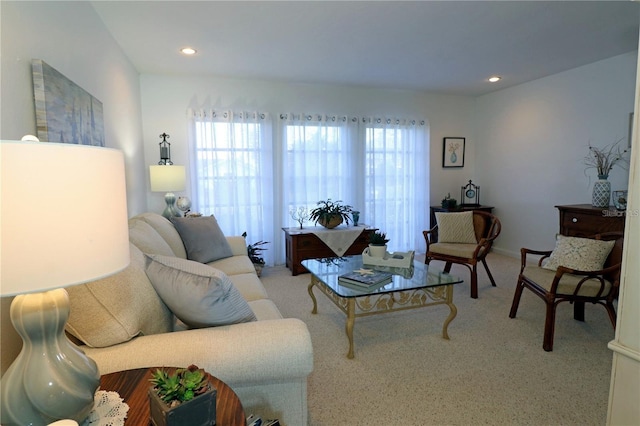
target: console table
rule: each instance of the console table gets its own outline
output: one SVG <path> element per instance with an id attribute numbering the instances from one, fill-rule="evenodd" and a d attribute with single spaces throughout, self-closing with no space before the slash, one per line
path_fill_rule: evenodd
<path id="1" fill-rule="evenodd" d="M 589 204 L 579 204 L 577 205 L 561 205 L 555 206 L 559 211 L 559 233 L 566 236 L 587 237 L 600 233 L 609 232 L 624 232 L 625 220 L 625 211 L 621 211 L 612 206 L 607 208 L 595 207 Z"/>
<path id="2" fill-rule="evenodd" d="M 336 257 L 338 256 L 319 238 L 313 233 L 316 229 L 282 228 L 285 234 L 286 266 L 292 271 L 292 275 L 297 275 L 301 273 L 308 273 L 308 270 L 300 263 L 306 259 Z M 378 229 L 375 228 L 363 228 L 361 233 L 346 251 L 343 255 L 352 255 L 361 254 L 364 249 L 368 246 L 370 235 Z M 342 232 L 337 228 L 329 231 L 332 232 Z"/>
<path id="3" fill-rule="evenodd" d="M 454 208 L 444 208 L 440 206 L 430 206 L 430 228 L 432 229 L 437 223 L 435 215 L 436 212 L 454 212 L 477 211 L 485 211 L 492 214 L 493 206 L 475 205 L 470 205 L 459 205 Z M 437 242 L 437 230 L 432 234 L 432 238 Z"/>

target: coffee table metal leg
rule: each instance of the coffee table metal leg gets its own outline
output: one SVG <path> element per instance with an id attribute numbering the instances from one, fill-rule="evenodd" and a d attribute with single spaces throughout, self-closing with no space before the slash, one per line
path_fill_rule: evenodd
<path id="1" fill-rule="evenodd" d="M 315 284 L 316 286 L 317 280 L 312 274 L 311 277 L 310 283 L 308 287 L 308 292 L 313 302 L 313 305 L 312 314 L 317 314 L 317 301 L 315 296 L 313 293 L 313 288 Z"/>
<path id="2" fill-rule="evenodd" d="M 450 309 L 450 313 L 444 323 L 443 328 L 443 338 L 448 340 L 449 338 L 447 329 L 449 324 L 457 315 L 457 308 L 453 302 L 453 285 L 446 285 L 446 304 Z"/>
<path id="3" fill-rule="evenodd" d="M 349 342 L 349 351 L 346 358 L 353 359 L 354 357 L 353 329 L 355 321 L 355 298 L 349 298 L 347 302 L 347 319 L 345 328 L 346 332 Z"/>

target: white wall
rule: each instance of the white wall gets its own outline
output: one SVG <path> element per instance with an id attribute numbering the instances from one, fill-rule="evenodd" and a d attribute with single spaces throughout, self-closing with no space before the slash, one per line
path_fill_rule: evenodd
<path id="1" fill-rule="evenodd" d="M 36 130 L 31 63 L 31 59 L 41 59 L 102 102 L 105 133 L 106 146 L 123 150 L 125 155 L 128 211 L 130 216 L 146 211 L 145 182 L 141 136 L 140 95 L 138 74 L 106 29 L 90 4 L 86 2 L 4 2 L 0 3 L 1 19 L 1 65 L 0 138 L 18 140 L 25 134 L 37 134 Z"/>
<path id="2" fill-rule="evenodd" d="M 634 109 L 634 98 L 637 52 L 618 56 L 514 87 L 479 97 L 476 106 L 476 137 L 479 146 L 475 168 L 482 191 L 482 202 L 495 206 L 503 225 L 502 233 L 496 243 L 496 250 L 519 257 L 519 248 L 552 249 L 559 226 L 559 217 L 555 204 L 591 204 L 591 187 L 596 177 L 594 171 L 584 172 L 583 158 L 587 156 L 589 141 L 595 146 L 603 146 L 623 137 L 627 145 L 629 115 Z M 628 172 L 615 166 L 609 177 L 613 190 L 628 188 Z"/>
<path id="3" fill-rule="evenodd" d="M 281 82 L 233 79 L 214 77 L 185 77 L 150 75 L 141 75 L 143 133 L 144 137 L 146 165 L 156 164 L 159 160 L 158 135 L 164 132 L 170 134 L 172 159 L 175 164 L 187 164 L 187 108 L 211 107 L 256 110 L 272 113 L 275 119 L 280 113 L 291 112 L 326 113 L 365 115 L 383 114 L 390 116 L 425 118 L 430 123 L 431 152 L 431 178 L 430 197 L 432 203 L 439 203 L 447 192 L 458 194 L 463 183 L 473 177 L 474 140 L 472 133 L 474 100 L 468 97 L 432 95 L 414 91 L 391 90 L 338 86 L 301 84 L 290 84 Z M 465 169 L 441 169 L 442 136 L 458 136 L 467 137 L 468 150 Z M 163 194 L 148 192 L 148 206 L 151 211 L 161 211 L 164 207 Z M 189 188 L 184 193 L 189 194 Z"/>
<path id="4" fill-rule="evenodd" d="M 141 136 L 139 81 L 137 73 L 106 30 L 94 10 L 87 2 L 8 2 L 2 1 L 0 5 L 1 19 L 1 80 L 0 113 L 0 139 L 19 139 L 25 134 L 36 134 L 36 130 L 31 68 L 31 59 L 42 59 L 97 98 L 103 103 L 106 146 L 123 150 L 125 154 L 128 211 L 130 216 L 146 210 L 145 178 Z M 20 350 L 21 340 L 15 332 L 9 319 L 9 308 L 12 298 L 3 298 L 0 310 L 1 320 L 1 372 L 5 371 Z M 73 206 L 61 206 L 69 209 L 69 214 L 73 214 Z"/>

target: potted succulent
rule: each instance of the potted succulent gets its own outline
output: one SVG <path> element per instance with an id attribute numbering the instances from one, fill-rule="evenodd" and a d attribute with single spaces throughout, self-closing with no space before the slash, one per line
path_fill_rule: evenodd
<path id="1" fill-rule="evenodd" d="M 173 372 L 163 369 L 158 369 L 154 372 L 150 381 L 152 385 L 148 393 L 150 408 L 150 421 L 155 426 L 207 426 L 214 425 L 216 421 L 216 389 L 211 386 L 208 373 L 193 364 L 187 368 L 178 368 Z"/>
<path id="2" fill-rule="evenodd" d="M 344 222 L 349 225 L 350 217 L 349 215 L 352 211 L 352 207 L 348 205 L 342 204 L 342 200 L 333 201 L 330 199 L 320 201 L 317 203 L 317 207 L 311 210 L 309 218 L 319 224 L 329 229 L 334 228 Z"/>
<path id="3" fill-rule="evenodd" d="M 258 241 L 258 242 L 247 245 L 247 250 L 248 256 L 253 264 L 257 274 L 260 278 L 262 270 L 266 263 L 264 259 L 261 254 L 267 248 L 261 247 L 270 242 L 262 241 Z M 246 239 L 247 235 L 246 231 L 241 235 Z"/>
<path id="4" fill-rule="evenodd" d="M 386 243 L 390 240 L 387 238 L 385 233 L 378 231 L 374 231 L 376 232 L 371 233 L 369 239 L 369 254 L 373 257 L 384 257 L 386 253 L 387 247 Z"/>

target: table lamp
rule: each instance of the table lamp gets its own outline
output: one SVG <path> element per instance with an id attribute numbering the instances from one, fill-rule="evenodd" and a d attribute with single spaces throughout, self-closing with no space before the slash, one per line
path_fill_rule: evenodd
<path id="1" fill-rule="evenodd" d="M 179 217 L 181 214 L 175 205 L 176 197 L 172 191 L 183 191 L 185 188 L 186 174 L 184 166 L 170 165 L 152 165 L 150 168 L 150 183 L 152 192 L 166 192 L 165 199 L 166 207 L 162 215 L 169 219 L 172 217 Z"/>
<path id="2" fill-rule="evenodd" d="M 117 150 L 82 145 L 41 142 L 0 141 L 0 183 L 1 187 L 0 210 L 0 292 L 2 296 L 15 296 L 10 309 L 11 321 L 23 340 L 22 350 L 2 378 L 0 400 L 2 425 L 45 425 L 60 419 L 72 419 L 80 423 L 88 416 L 94 405 L 94 396 L 100 377 L 96 364 L 68 339 L 64 331 L 69 313 L 69 298 L 64 288 L 109 276 L 125 268 L 129 262 L 129 249 L 123 153 Z"/>

